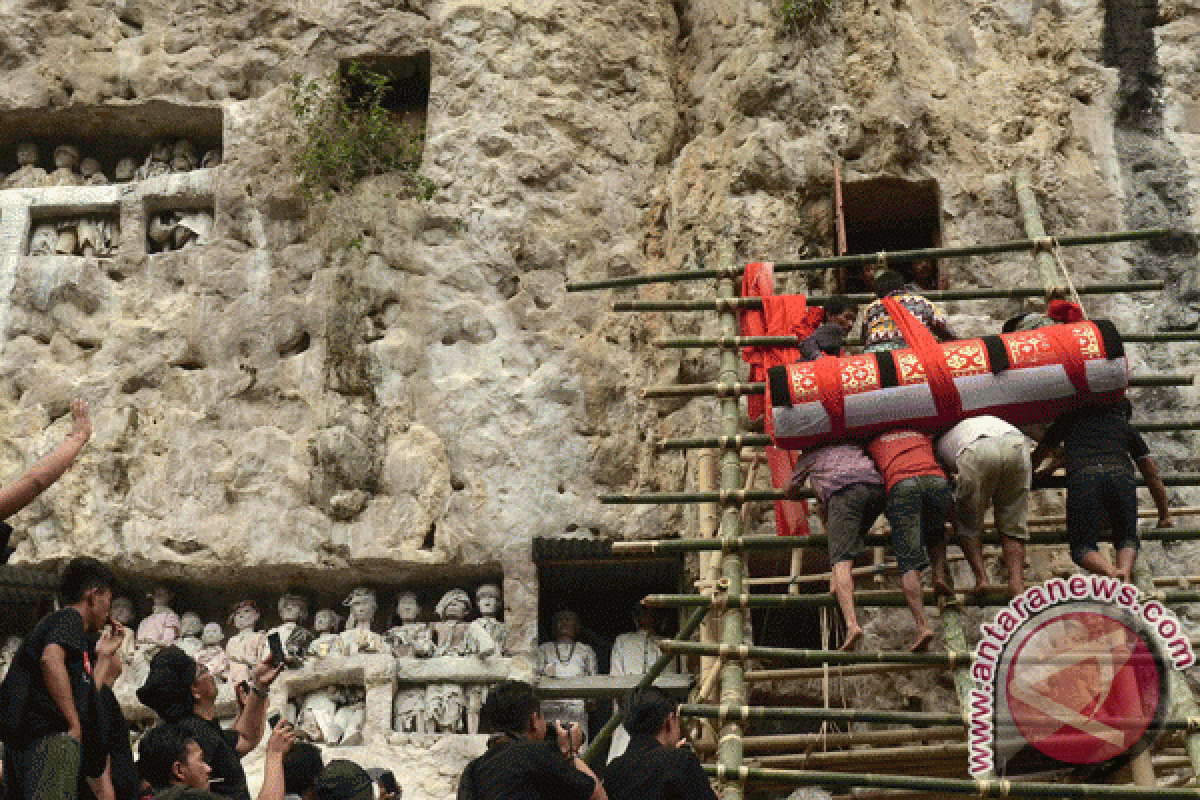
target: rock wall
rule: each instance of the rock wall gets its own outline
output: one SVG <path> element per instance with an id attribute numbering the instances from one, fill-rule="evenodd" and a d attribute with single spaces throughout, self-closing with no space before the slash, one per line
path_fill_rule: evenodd
<path id="1" fill-rule="evenodd" d="M 1165 224 L 1195 228 L 1200 169 L 1200 106 L 1193 55 L 1200 35 L 1200 5 L 1184 0 L 1147 5 L 1060 0 L 841 0 L 806 27 L 786 26 L 774 0 L 329 0 L 318 2 L 16 0 L 0 36 L 0 153 L 30 132 L 4 122 L 37 111 L 139 109 L 153 101 L 221 109 L 224 162 L 209 178 L 216 219 L 213 241 L 182 252 L 150 255 L 131 244 L 111 259 L 29 259 L 7 238 L 0 254 L 0 473 L 11 475 L 61 440 L 69 398 L 82 394 L 94 407 L 97 434 L 76 468 L 18 520 L 17 561 L 48 565 L 80 552 L 112 561 L 125 573 L 234 587 L 401 582 L 500 566 L 512 639 L 533 645 L 537 590 L 529 543 L 537 535 L 648 537 L 695 530 L 695 513 L 673 507 L 601 507 L 595 497 L 606 490 L 670 490 L 693 484 L 694 459 L 652 453 L 653 439 L 708 431 L 713 403 L 639 400 L 642 385 L 714 379 L 717 359 L 705 351 L 659 351 L 650 342 L 664 333 L 715 333 L 712 314 L 617 315 L 608 311 L 609 294 L 566 294 L 566 281 L 714 264 L 724 242 L 743 260 L 831 253 L 832 162 L 840 158 L 847 180 L 884 175 L 938 181 L 947 244 L 1020 237 L 1012 169 L 1031 166 L 1047 229 L 1058 233 Z M 327 77 L 341 59 L 431 51 L 433 70 L 422 171 L 435 187 L 429 202 L 403 199 L 399 177 L 378 175 L 329 202 L 306 202 L 293 174 L 292 76 Z M 1077 283 L 1134 277 L 1167 278 L 1165 294 L 1088 299 L 1088 309 L 1130 330 L 1196 326 L 1195 239 L 1158 251 L 1139 245 L 1069 252 L 1065 260 Z M 1028 256 L 959 258 L 943 266 L 952 285 L 1000 286 L 1034 282 Z M 962 332 L 992 332 L 1018 304 L 963 302 L 948 307 Z M 1135 347 L 1135 368 L 1195 372 L 1195 346 Z M 1164 470 L 1184 468 L 1195 451 L 1192 434 L 1156 435 Z M 1187 391 L 1141 390 L 1143 408 L 1183 413 L 1196 405 Z M 0 191 L 0 227 L 25 213 L 31 196 Z M 642 298 L 703 297 L 705 284 L 640 289 Z M 1153 23 L 1131 46 L 1118 34 L 1134 12 Z M 926 692 L 924 687 L 872 687 L 876 699 Z M 1129 96 L 1154 110 L 1130 123 Z M 1139 64 L 1150 82 L 1128 78 Z"/>

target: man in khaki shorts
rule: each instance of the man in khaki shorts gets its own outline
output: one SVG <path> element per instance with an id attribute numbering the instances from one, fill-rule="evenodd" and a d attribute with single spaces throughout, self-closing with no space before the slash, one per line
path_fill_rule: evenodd
<path id="1" fill-rule="evenodd" d="M 975 578 L 977 592 L 986 590 L 987 582 L 981 542 L 984 515 L 989 505 L 994 505 L 995 522 L 1001 537 L 1004 561 L 1007 568 L 1009 590 L 1014 597 L 1024 591 L 1023 574 L 1026 542 L 1029 538 L 1027 518 L 1032 466 L 1024 434 L 1008 423 L 994 416 L 978 416 L 959 422 L 940 438 L 937 445 L 938 455 L 950 472 L 956 473 L 955 505 L 956 509 L 956 527 L 961 547 Z M 934 558 L 933 580 L 935 591 L 950 590 L 945 560 Z"/>

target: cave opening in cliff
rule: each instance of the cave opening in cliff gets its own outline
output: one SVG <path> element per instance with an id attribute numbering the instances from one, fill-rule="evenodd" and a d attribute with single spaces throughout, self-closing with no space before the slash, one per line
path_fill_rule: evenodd
<path id="1" fill-rule="evenodd" d="M 938 247 L 942 240 L 939 187 L 934 179 L 912 181 L 894 177 L 880 177 L 842 183 L 840 208 L 835 208 L 835 218 L 839 227 L 839 249 L 844 254 L 854 255 Z M 926 289 L 940 288 L 941 280 L 938 261 L 932 260 L 922 263 L 897 263 L 889 266 L 902 273 L 908 281 Z M 838 292 L 870 292 L 870 276 L 876 265 L 841 270 L 838 279 Z"/>
<path id="2" fill-rule="evenodd" d="M 344 96 L 350 106 L 360 108 L 370 103 L 374 90 L 374 80 L 378 77 L 382 86 L 379 105 L 392 114 L 394 119 L 411 128 L 413 133 L 423 134 L 430 94 L 431 60 L 428 50 L 408 56 L 395 56 L 375 55 L 342 60 L 339 64 L 339 76 Z"/>
<path id="3" fill-rule="evenodd" d="M 223 110 L 218 107 L 153 101 L 134 105 L 75 105 L 57 109 L 16 108 L 0 112 L 0 173 L 10 173 L 17 169 L 17 148 L 21 143 L 30 142 L 37 147 L 37 167 L 49 171 L 54 169 L 54 150 L 61 145 L 70 144 L 79 148 L 81 159 L 96 158 L 104 176 L 111 181 L 116 181 L 118 163 L 127 158 L 139 167 L 150 161 L 153 144 L 164 142 L 169 150 L 179 140 L 189 140 L 198 165 L 204 154 L 212 153 L 221 154 L 223 143 Z"/>

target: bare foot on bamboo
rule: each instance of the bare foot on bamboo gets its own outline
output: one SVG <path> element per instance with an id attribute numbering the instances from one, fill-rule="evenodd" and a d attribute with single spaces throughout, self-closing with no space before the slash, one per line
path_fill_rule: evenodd
<path id="1" fill-rule="evenodd" d="M 910 646 L 909 651 L 915 653 L 924 652 L 928 650 L 932 643 L 934 636 L 934 632 L 930 629 L 926 628 L 920 632 L 914 644 Z"/>
<path id="2" fill-rule="evenodd" d="M 847 629 L 845 642 L 839 649 L 845 652 L 850 652 L 856 650 L 862 639 L 864 634 L 863 628 L 856 626 Z"/>

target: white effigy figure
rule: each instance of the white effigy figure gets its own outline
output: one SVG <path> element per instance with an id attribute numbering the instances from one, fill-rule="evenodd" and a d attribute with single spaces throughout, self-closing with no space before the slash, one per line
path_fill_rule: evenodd
<path id="1" fill-rule="evenodd" d="M 155 588 L 149 596 L 152 600 L 152 609 L 150 614 L 141 621 L 137 628 L 137 643 L 143 650 L 145 660 L 149 662 L 157 652 L 173 644 L 180 634 L 181 622 L 179 615 L 170 608 L 172 596 L 170 590 L 163 587 Z"/>
<path id="2" fill-rule="evenodd" d="M 316 659 L 320 659 L 342 655 L 344 651 L 344 645 L 338 630 L 341 620 L 340 616 L 331 609 L 321 609 L 315 614 L 313 623 L 315 638 L 308 648 L 308 657 Z"/>
<path id="3" fill-rule="evenodd" d="M 337 686 L 329 686 L 309 693 L 301 705 L 297 721 L 299 729 L 313 741 L 330 745 L 335 745 L 341 742 L 343 730 L 336 722 L 339 692 Z"/>
<path id="4" fill-rule="evenodd" d="M 280 596 L 277 607 L 282 623 L 269 632 L 278 634 L 289 665 L 294 668 L 300 664 L 306 656 L 309 646 L 315 639 L 314 633 L 301 625 L 308 617 L 308 604 L 304 597 L 297 594 L 288 593 Z"/>
<path id="5" fill-rule="evenodd" d="M 21 637 L 14 635 L 10 635 L 5 641 L 3 646 L 0 650 L 0 681 L 3 681 L 14 658 L 22 643 Z"/>
<path id="6" fill-rule="evenodd" d="M 224 640 L 224 633 L 220 624 L 216 622 L 209 622 L 204 626 L 201 636 L 202 646 L 195 657 L 197 662 L 204 665 L 217 681 L 218 684 L 228 682 L 229 678 L 231 665 L 223 644 Z"/>
<path id="7" fill-rule="evenodd" d="M 412 592 L 403 592 L 397 597 L 396 614 L 401 624 L 392 627 L 384 635 L 385 640 L 391 648 L 393 655 L 398 658 L 427 658 L 433 654 L 434 646 L 432 631 L 429 623 L 419 621 L 420 609 L 416 594 Z"/>
<path id="8" fill-rule="evenodd" d="M 578 642 L 579 619 L 575 611 L 563 610 L 554 614 L 551 622 L 556 640 L 540 644 L 537 653 L 537 672 L 547 677 L 562 678 L 582 677 L 596 675 L 598 671 L 598 662 L 594 650 L 587 644 Z M 578 699 L 553 699 L 542 701 L 542 711 L 547 720 L 558 720 L 566 724 L 577 723 L 587 738 L 588 734 L 588 718 L 585 701 Z"/>
<path id="9" fill-rule="evenodd" d="M 119 160 L 114 168 L 114 182 L 119 183 L 126 183 L 131 182 L 137 179 L 138 167 L 134 159 L 126 157 Z"/>
<path id="10" fill-rule="evenodd" d="M 496 651 L 496 644 L 483 627 L 475 626 L 467 620 L 471 606 L 470 597 L 464 589 L 454 589 L 445 593 L 439 601 L 435 610 L 440 620 L 433 624 L 435 655 L 442 656 L 455 656 L 478 655 L 482 657 L 488 657 Z"/>
<path id="11" fill-rule="evenodd" d="M 506 625 L 497 618 L 500 608 L 501 590 L 496 584 L 483 584 L 476 589 L 476 603 L 480 616 L 471 624 L 487 634 L 494 642 L 497 656 L 506 654 L 506 644 L 507 634 Z"/>
<path id="12" fill-rule="evenodd" d="M 171 151 L 171 168 L 173 172 L 186 172 L 197 168 L 198 161 L 195 148 L 189 139 L 180 139 L 175 142 Z"/>
<path id="13" fill-rule="evenodd" d="M 30 240 L 28 255 L 33 256 L 50 256 L 55 254 L 58 240 L 58 231 L 56 225 L 49 223 L 39 223 L 34 228 Z"/>
<path id="14" fill-rule="evenodd" d="M 428 732 L 447 733 L 459 733 L 463 731 L 462 719 L 465 706 L 465 694 L 462 686 L 450 683 L 430 684 L 426 689 L 425 701 Z"/>
<path id="15" fill-rule="evenodd" d="M 168 174 L 172 172 L 171 162 L 172 156 L 171 145 L 163 140 L 157 140 L 151 143 L 150 153 L 143 165 L 137 171 L 134 177 L 138 180 L 143 180 Z"/>
<path id="16" fill-rule="evenodd" d="M 122 670 L 117 682 L 140 686 L 149 672 L 149 661 L 141 657 L 135 633 L 136 629 L 136 619 L 134 605 L 131 599 L 125 596 L 120 596 L 113 599 L 110 608 L 110 616 L 127 630 L 118 652 L 122 661 Z"/>
<path id="17" fill-rule="evenodd" d="M 611 651 L 610 668 L 610 675 L 645 675 L 662 654 L 659 644 L 661 637 L 655 630 L 653 613 L 649 608 L 639 606 L 634 609 L 633 615 L 637 630 L 633 632 L 620 634 L 616 637 Z M 608 758 L 609 762 L 624 753 L 631 738 L 622 723 L 614 730 Z M 675 672 L 676 666 L 673 660 L 664 671 Z"/>
<path id="18" fill-rule="evenodd" d="M 261 616 L 253 600 L 243 600 L 235 605 L 229 620 L 237 632 L 229 638 L 225 648 L 230 664 L 229 680 L 235 685 L 250 678 L 254 669 L 265 657 L 267 650 L 265 634 L 254 629 Z"/>
<path id="19" fill-rule="evenodd" d="M 372 624 L 378 607 L 374 590 L 364 587 L 360 587 L 353 590 L 343 603 L 349 607 L 345 630 L 342 634 L 343 654 L 348 656 L 363 653 L 382 653 L 390 651 L 382 636 L 372 630 Z"/>
<path id="20" fill-rule="evenodd" d="M 200 637 L 203 632 L 204 624 L 199 615 L 194 612 L 185 612 L 180 618 L 180 635 L 174 644 L 194 659 L 204 645 Z"/>
<path id="21" fill-rule="evenodd" d="M 95 186 L 100 185 L 107 185 L 109 182 L 103 171 L 101 164 L 97 159 L 90 157 L 86 157 L 80 163 L 80 172 L 84 186 L 85 185 Z"/>
<path id="22" fill-rule="evenodd" d="M 335 725 L 342 731 L 339 745 L 352 746 L 363 744 L 363 729 L 365 722 L 365 691 L 364 687 L 348 686 L 342 686 L 335 697 L 339 705 L 334 717 Z"/>

